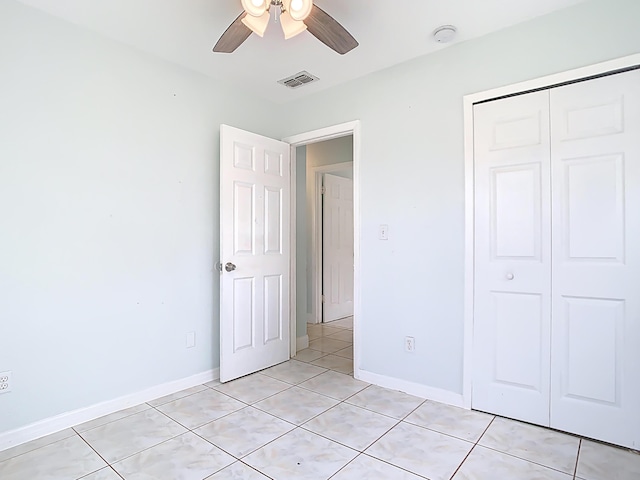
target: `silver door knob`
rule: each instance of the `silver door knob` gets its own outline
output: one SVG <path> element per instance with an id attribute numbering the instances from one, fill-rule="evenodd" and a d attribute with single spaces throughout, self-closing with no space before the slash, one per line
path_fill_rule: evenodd
<path id="1" fill-rule="evenodd" d="M 514 274 L 512 273 L 507 273 L 506 278 L 508 280 L 513 280 L 514 278 Z"/>
<path id="2" fill-rule="evenodd" d="M 225 265 L 225 269 L 227 272 L 231 272 L 235 270 L 236 269 L 236 265 L 230 262 L 227 262 Z"/>

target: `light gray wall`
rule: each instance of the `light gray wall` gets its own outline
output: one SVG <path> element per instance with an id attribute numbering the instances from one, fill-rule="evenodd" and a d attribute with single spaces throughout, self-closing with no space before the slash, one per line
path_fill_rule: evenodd
<path id="1" fill-rule="evenodd" d="M 362 368 L 368 371 L 458 393 L 462 393 L 464 254 L 464 192 L 462 99 L 463 95 L 640 52 L 640 3 L 636 0 L 599 0 L 585 3 L 476 40 L 454 46 L 287 105 L 287 135 L 357 119 L 361 120 L 362 154 L 360 183 L 361 207 L 362 316 L 361 323 Z M 404 352 L 403 339 L 406 334 L 416 338 L 416 351 L 412 355 Z M 377 240 L 379 224 L 388 224 L 390 239 L 384 242 Z"/>
<path id="2" fill-rule="evenodd" d="M 307 146 L 307 164 L 308 168 L 330 165 L 353 161 L 353 137 L 350 135 L 321 142 L 311 144 Z"/>
<path id="3" fill-rule="evenodd" d="M 60 413 L 105 401 L 219 367 L 219 273 L 213 268 L 219 253 L 219 123 L 225 123 L 279 138 L 272 115 L 274 106 L 240 92 L 230 90 L 212 80 L 135 51 L 10 0 L 0 2 L 0 268 L 0 370 L 13 370 L 13 392 L 0 396 L 0 433 Z M 196 348 L 185 349 L 185 333 L 196 331 Z"/>

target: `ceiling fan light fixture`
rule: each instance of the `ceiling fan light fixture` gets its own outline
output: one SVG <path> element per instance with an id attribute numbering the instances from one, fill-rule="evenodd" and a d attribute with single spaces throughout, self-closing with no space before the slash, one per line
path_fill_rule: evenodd
<path id="1" fill-rule="evenodd" d="M 241 0 L 242 7 L 248 15 L 255 17 L 262 17 L 267 10 L 268 5 L 266 0 Z"/>
<path id="2" fill-rule="evenodd" d="M 285 8 L 289 13 L 292 19 L 298 21 L 302 21 L 306 19 L 310 14 L 313 7 L 313 0 L 285 0 Z"/>
<path id="3" fill-rule="evenodd" d="M 270 13 L 265 11 L 261 16 L 257 17 L 249 15 L 246 16 L 242 19 L 242 23 L 255 33 L 261 37 L 263 37 L 269 23 L 270 17 Z"/>
<path id="4" fill-rule="evenodd" d="M 292 18 L 288 11 L 286 11 L 280 15 L 280 21 L 284 35 L 285 39 L 289 39 L 305 31 L 307 27 L 302 21 L 298 21 Z"/>

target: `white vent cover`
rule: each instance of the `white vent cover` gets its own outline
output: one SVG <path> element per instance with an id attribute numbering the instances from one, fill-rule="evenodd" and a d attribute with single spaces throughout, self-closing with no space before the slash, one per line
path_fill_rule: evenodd
<path id="1" fill-rule="evenodd" d="M 319 78 L 313 75 L 306 71 L 302 71 L 284 79 L 277 81 L 281 84 L 289 88 L 295 89 L 311 83 L 319 81 Z"/>

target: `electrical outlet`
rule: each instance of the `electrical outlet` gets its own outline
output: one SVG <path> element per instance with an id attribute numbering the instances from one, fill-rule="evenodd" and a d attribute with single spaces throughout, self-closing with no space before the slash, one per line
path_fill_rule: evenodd
<path id="1" fill-rule="evenodd" d="M 5 393 L 7 393 L 11 391 L 11 371 L 7 371 L 5 372 L 0 372 L 0 394 Z"/>
<path id="2" fill-rule="evenodd" d="M 407 352 L 411 352 L 411 353 L 415 351 L 415 339 L 414 337 L 406 336 L 405 339 L 405 351 Z"/>

